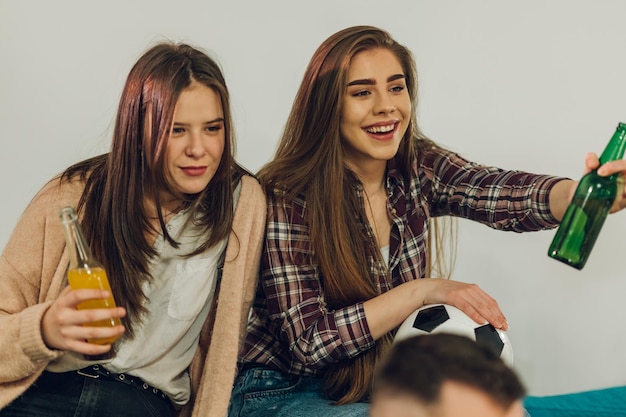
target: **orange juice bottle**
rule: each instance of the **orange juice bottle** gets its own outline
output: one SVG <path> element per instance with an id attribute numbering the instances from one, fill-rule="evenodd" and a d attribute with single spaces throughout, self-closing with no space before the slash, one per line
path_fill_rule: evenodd
<path id="1" fill-rule="evenodd" d="M 60 217 L 64 230 L 67 248 L 69 253 L 70 263 L 67 275 L 69 284 L 72 289 L 102 289 L 108 291 L 111 295 L 106 299 L 96 299 L 83 301 L 76 308 L 81 309 L 89 309 L 112 308 L 116 306 L 105 270 L 99 262 L 94 258 L 81 230 L 76 213 L 72 207 L 65 207 L 60 210 Z M 119 318 L 106 319 L 83 324 L 92 327 L 111 327 L 120 325 Z M 88 339 L 88 343 L 103 344 L 112 344 L 118 337 L 97 339 Z"/>

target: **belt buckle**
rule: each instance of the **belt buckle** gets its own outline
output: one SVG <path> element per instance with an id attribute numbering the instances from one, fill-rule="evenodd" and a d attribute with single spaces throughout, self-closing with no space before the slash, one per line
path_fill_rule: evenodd
<path id="1" fill-rule="evenodd" d="M 88 368 L 84 368 L 76 371 L 79 375 L 87 377 L 94 379 L 97 379 L 101 376 L 98 374 L 92 374 L 83 372 L 83 371 Z"/>

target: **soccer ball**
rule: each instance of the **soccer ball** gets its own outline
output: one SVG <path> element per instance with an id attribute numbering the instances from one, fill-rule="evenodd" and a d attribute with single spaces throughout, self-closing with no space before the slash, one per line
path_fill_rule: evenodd
<path id="1" fill-rule="evenodd" d="M 407 318 L 399 328 L 394 338 L 394 342 L 416 335 L 435 333 L 452 333 L 466 336 L 478 342 L 492 346 L 509 366 L 513 366 L 513 352 L 511 344 L 505 332 L 495 328 L 490 324 L 480 325 L 473 320 L 463 312 L 454 306 L 442 304 L 435 304 L 421 307 L 411 314 Z"/>

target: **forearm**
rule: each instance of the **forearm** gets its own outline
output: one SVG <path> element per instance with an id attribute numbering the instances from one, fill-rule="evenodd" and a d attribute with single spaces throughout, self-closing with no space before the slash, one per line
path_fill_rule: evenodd
<path id="1" fill-rule="evenodd" d="M 43 341 L 41 333 L 41 320 L 44 313 L 49 306 L 49 302 L 33 306 L 15 314 L 8 314 L 0 316 L 0 326 L 3 336 L 0 341 L 0 384 L 17 381 L 27 377 L 43 367 L 47 366 L 48 362 L 60 356 L 63 352 L 49 349 Z"/>
<path id="2" fill-rule="evenodd" d="M 374 340 L 376 340 L 397 327 L 413 312 L 418 308 L 425 304 L 426 298 L 425 285 L 427 280 L 414 280 L 403 284 L 365 302 L 364 309 L 370 333 Z"/>
<path id="3" fill-rule="evenodd" d="M 498 305 L 496 300 L 483 291 L 478 285 L 440 278 L 425 278 L 410 281 L 366 302 L 364 307 L 370 333 L 375 340 L 398 326 L 412 313 L 423 305 L 439 303 L 453 305 L 461 310 L 477 323 L 490 322 L 494 327 L 506 330 L 508 326 L 507 320 Z"/>
<path id="4" fill-rule="evenodd" d="M 569 204 L 572 197 L 573 189 L 575 181 L 571 180 L 562 180 L 554 185 L 550 192 L 549 198 L 549 202 L 551 213 L 557 220 L 561 221 Z"/>

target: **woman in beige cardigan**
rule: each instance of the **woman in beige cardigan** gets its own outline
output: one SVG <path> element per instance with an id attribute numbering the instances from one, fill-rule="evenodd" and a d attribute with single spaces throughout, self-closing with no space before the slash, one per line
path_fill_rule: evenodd
<path id="1" fill-rule="evenodd" d="M 163 43 L 148 50 L 131 69 L 121 98 L 110 152 L 74 165 L 43 187 L 22 215 L 0 259 L 0 415 L 179 416 L 225 416 L 236 369 L 236 360 L 255 287 L 265 221 L 265 199 L 257 181 L 236 164 L 228 92 L 218 65 L 202 51 L 187 45 Z M 104 298 L 107 294 L 99 290 L 71 290 L 67 285 L 68 257 L 58 212 L 64 206 L 77 207 L 87 240 L 96 258 L 105 266 L 118 307 L 110 309 L 79 310 L 75 307 L 85 299 Z M 113 317 L 121 318 L 122 326 L 98 328 L 83 324 Z M 120 337 L 113 345 L 90 343 L 86 339 Z"/>

